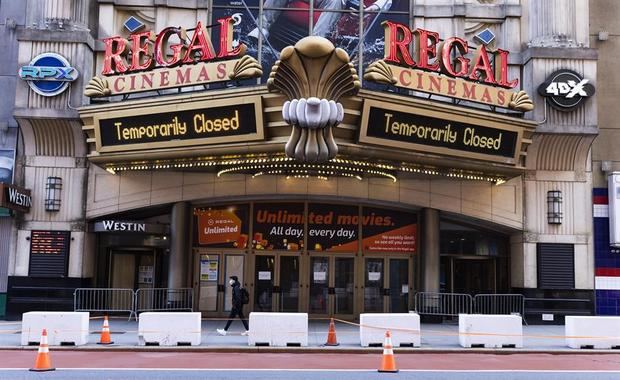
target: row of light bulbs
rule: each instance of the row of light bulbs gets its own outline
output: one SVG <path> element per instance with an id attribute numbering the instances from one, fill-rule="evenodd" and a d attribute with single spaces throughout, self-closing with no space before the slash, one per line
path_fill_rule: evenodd
<path id="1" fill-rule="evenodd" d="M 326 180 L 328 176 L 356 177 L 361 180 L 363 174 L 389 178 L 396 182 L 396 176 L 386 171 L 404 172 L 469 180 L 484 181 L 500 184 L 505 182 L 504 178 L 497 176 L 487 176 L 479 174 L 448 171 L 441 171 L 434 169 L 422 167 L 415 167 L 404 165 L 398 166 L 382 163 L 378 163 L 340 158 L 335 158 L 324 164 L 295 163 L 293 158 L 282 156 L 273 157 L 239 158 L 218 160 L 214 159 L 202 160 L 166 163 L 142 164 L 115 166 L 109 166 L 106 170 L 113 174 L 124 171 L 156 170 L 227 166 L 235 165 L 221 170 L 217 173 L 218 178 L 222 174 L 255 171 L 253 177 L 268 174 L 280 174 L 293 173 L 293 177 L 298 174 L 297 170 L 311 170 L 317 174 L 317 178 Z"/>

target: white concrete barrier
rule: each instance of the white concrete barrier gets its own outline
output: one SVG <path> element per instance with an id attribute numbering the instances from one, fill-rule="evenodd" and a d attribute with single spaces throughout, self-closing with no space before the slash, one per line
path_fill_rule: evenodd
<path id="1" fill-rule="evenodd" d="M 290 346 L 295 345 L 304 346 L 308 345 L 308 313 L 282 313 L 260 312 L 251 312 L 249 318 L 249 331 L 248 344 L 251 346 L 258 345 L 281 346 Z"/>
<path id="2" fill-rule="evenodd" d="M 43 328 L 47 329 L 48 339 L 49 346 L 69 344 L 70 345 L 84 345 L 88 343 L 89 327 L 89 312 L 27 312 L 22 315 L 22 324 L 21 345 L 39 344 Z"/>
<path id="3" fill-rule="evenodd" d="M 418 313 L 365 313 L 360 315 L 360 339 L 362 347 L 367 347 L 370 345 L 384 345 L 386 330 L 390 330 L 392 339 L 393 346 L 397 347 L 403 345 L 412 345 L 415 347 L 421 347 L 420 320 Z"/>
<path id="4" fill-rule="evenodd" d="M 508 347 L 523 348 L 523 335 L 522 320 L 521 316 L 511 315 L 492 315 L 470 314 L 459 314 L 459 342 L 462 347 L 482 346 L 487 348 L 492 347 Z"/>
<path id="5" fill-rule="evenodd" d="M 138 338 L 138 345 L 156 344 L 160 346 L 193 345 L 200 345 L 201 341 L 201 313 L 197 312 L 144 312 L 139 315 Z"/>
<path id="6" fill-rule="evenodd" d="M 565 316 L 565 326 L 566 344 L 571 348 L 600 348 L 605 349 L 620 348 L 620 317 L 608 316 Z"/>

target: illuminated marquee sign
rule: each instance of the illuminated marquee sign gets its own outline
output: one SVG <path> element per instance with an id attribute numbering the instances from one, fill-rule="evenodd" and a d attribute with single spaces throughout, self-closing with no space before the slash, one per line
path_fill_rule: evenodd
<path id="1" fill-rule="evenodd" d="M 176 106 L 174 111 L 170 111 L 170 107 L 163 106 L 150 108 L 148 114 L 137 115 L 132 111 L 124 111 L 110 112 L 95 117 L 95 126 L 98 152 L 176 147 L 259 140 L 263 139 L 261 99 L 258 95 L 238 100 L 212 100 Z"/>
<path id="2" fill-rule="evenodd" d="M 490 54 L 484 45 L 478 47 L 471 58 L 466 57 L 470 50 L 467 41 L 457 37 L 451 37 L 441 41 L 438 33 L 421 29 L 411 30 L 403 24 L 386 21 L 382 23 L 385 30 L 385 52 L 384 59 L 371 64 L 365 72 L 364 79 L 392 85 L 417 91 L 455 98 L 500 107 L 509 108 L 526 112 L 533 109 L 533 104 L 525 92 L 510 90 L 518 86 L 518 79 L 510 79 L 508 73 L 508 51 L 498 49 Z M 412 44 L 414 53 L 410 54 Z"/>
<path id="3" fill-rule="evenodd" d="M 71 82 L 77 79 L 78 73 L 76 69 L 69 64 L 68 60 L 59 54 L 51 53 L 40 54 L 33 58 L 29 64 L 20 68 L 19 73 L 20 78 L 26 81 L 33 91 L 40 95 L 48 97 L 57 95 L 65 91 Z"/>
<path id="4" fill-rule="evenodd" d="M 103 39 L 105 47 L 102 77 L 94 77 L 85 88 L 85 95 L 91 97 L 106 96 L 189 86 L 193 86 L 234 79 L 244 79 L 262 76 L 262 68 L 255 59 L 249 56 L 244 56 L 246 48 L 242 43 L 233 48 L 233 19 L 229 17 L 218 20 L 220 36 L 217 53 L 202 23 L 198 22 L 194 30 L 193 36 L 189 40 L 186 29 L 179 27 L 166 27 L 158 35 L 151 31 L 131 34 L 128 39 L 118 36 Z"/>
<path id="5" fill-rule="evenodd" d="M 425 110 L 419 110 L 411 106 L 404 106 L 373 100 L 366 100 L 363 108 L 360 142 L 391 146 L 406 149 L 462 157 L 506 163 L 515 163 L 518 157 L 522 132 L 519 128 L 504 124 L 481 120 L 476 120 L 476 124 L 472 124 L 472 118 L 465 116 L 454 115 L 444 116 L 442 111 L 432 112 Z"/>

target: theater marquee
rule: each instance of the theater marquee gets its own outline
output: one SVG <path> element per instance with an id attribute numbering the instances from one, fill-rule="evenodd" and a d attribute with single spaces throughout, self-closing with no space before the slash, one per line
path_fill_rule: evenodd
<path id="1" fill-rule="evenodd" d="M 149 107 L 146 114 L 137 114 L 135 109 L 108 112 L 98 114 L 93 117 L 95 129 L 96 144 L 98 152 L 113 152 L 176 147 L 262 140 L 264 136 L 262 125 L 262 108 L 260 96 L 252 96 L 241 99 L 215 100 L 179 104 L 175 107 L 165 106 Z"/>
<path id="2" fill-rule="evenodd" d="M 451 113 L 439 109 L 433 110 L 426 109 L 412 105 L 403 105 L 368 99 L 364 102 L 359 142 L 368 143 L 424 152 L 513 164 L 517 163 L 521 148 L 522 128 L 491 120 L 473 118 L 469 115 L 457 112 Z"/>

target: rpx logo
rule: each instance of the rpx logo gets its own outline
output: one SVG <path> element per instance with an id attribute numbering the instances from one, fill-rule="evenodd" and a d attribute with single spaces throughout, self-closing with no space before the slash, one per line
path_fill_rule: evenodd
<path id="1" fill-rule="evenodd" d="M 76 70 L 72 67 L 57 67 L 35 66 L 25 66 L 21 68 L 20 73 L 21 78 L 25 80 L 49 80 L 72 81 L 76 79 L 73 73 L 76 73 Z"/>
<path id="2" fill-rule="evenodd" d="M 570 110 L 580 104 L 583 99 L 592 96 L 595 92 L 594 87 L 588 80 L 583 78 L 575 72 L 568 70 L 561 70 L 553 73 L 548 80 L 539 86 L 538 90 L 539 94 L 547 98 L 550 104 L 556 108 L 562 110 Z"/>
<path id="3" fill-rule="evenodd" d="M 73 81 L 77 79 L 78 73 L 76 69 L 70 65 L 67 59 L 55 53 L 43 53 L 33 58 L 28 65 L 22 66 L 19 71 L 20 78 L 26 81 L 32 90 L 43 96 L 54 96 L 63 92 L 69 85 Z"/>

